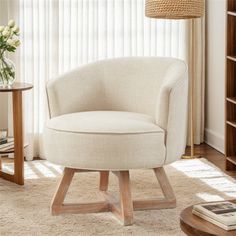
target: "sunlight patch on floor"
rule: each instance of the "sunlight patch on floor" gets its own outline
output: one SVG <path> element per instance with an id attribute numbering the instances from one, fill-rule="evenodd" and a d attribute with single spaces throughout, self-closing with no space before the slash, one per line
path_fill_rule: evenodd
<path id="1" fill-rule="evenodd" d="M 54 174 L 50 169 L 51 168 L 45 167 L 47 166 L 43 165 L 39 162 L 37 163 L 33 163 L 33 165 L 36 169 L 38 171 L 39 175 L 46 177 L 53 178 L 57 177 L 58 176 Z"/>
<path id="2" fill-rule="evenodd" d="M 223 194 L 228 197 L 232 198 L 236 198 L 236 182 L 228 176 L 227 176 L 216 167 L 213 166 L 206 163 L 200 159 L 195 159 L 197 160 L 187 160 L 176 162 L 170 165 L 173 167 L 184 174 L 190 178 L 195 178 L 203 182 L 220 193 Z M 212 196 L 211 196 L 207 193 L 197 193 L 196 195 L 203 199 L 204 200 L 211 201 Z M 216 195 L 212 198 L 219 198 L 219 200 L 223 200 L 220 196 Z"/>
<path id="3" fill-rule="evenodd" d="M 10 166 L 4 165 L 3 163 L 2 168 L 2 170 L 5 172 L 12 174 L 13 174 L 13 168 Z"/>
<path id="4" fill-rule="evenodd" d="M 24 163 L 24 167 L 25 179 L 30 179 L 49 178 L 55 178 L 60 176 L 62 172 L 63 168 L 63 167 L 56 165 L 50 163 L 45 161 L 46 162 L 38 161 L 29 161 L 31 162 L 26 162 Z M 3 171 L 5 171 L 9 173 L 13 173 L 13 163 L 3 163 Z"/>
<path id="5" fill-rule="evenodd" d="M 203 160 L 198 159 L 194 160 L 182 160 L 171 164 L 172 167 L 181 172 L 189 178 L 199 180 L 203 182 L 209 186 L 213 189 L 218 191 L 220 195 L 212 194 L 205 192 L 201 192 L 195 194 L 204 201 L 214 201 L 223 200 L 221 196 L 223 194 L 228 197 L 232 198 L 236 198 L 236 182 L 228 176 L 222 172 L 216 167 L 210 164 L 205 163 Z M 63 167 L 51 163 L 46 161 L 32 161 L 30 162 L 25 162 L 25 179 L 53 178 L 59 177 L 62 173 Z M 7 163 L 2 165 L 5 170 L 11 173 L 13 170 L 13 164 Z"/>
<path id="6" fill-rule="evenodd" d="M 205 163 L 199 159 L 195 159 L 197 160 L 184 160 L 176 162 L 171 164 L 171 166 L 178 170 L 182 172 L 186 175 L 191 178 L 202 178 L 219 177 L 223 177 L 224 175 L 224 173 L 220 171 L 217 167 L 214 167 Z"/>
<path id="7" fill-rule="evenodd" d="M 209 202 L 214 201 L 223 201 L 224 199 L 218 195 L 211 194 L 203 192 L 199 193 L 198 193 L 195 195 L 203 200 L 208 202 L 209 200 Z"/>
<path id="8" fill-rule="evenodd" d="M 53 164 L 49 162 L 45 161 L 44 163 L 43 161 L 43 164 L 50 168 L 54 169 L 57 173 L 58 171 L 59 176 L 62 172 L 63 171 L 63 167 L 58 165 Z"/>

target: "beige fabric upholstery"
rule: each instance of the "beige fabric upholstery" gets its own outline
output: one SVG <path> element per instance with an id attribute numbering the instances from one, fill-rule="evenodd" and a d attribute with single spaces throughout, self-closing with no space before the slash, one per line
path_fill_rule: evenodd
<path id="1" fill-rule="evenodd" d="M 46 142 L 52 144 L 54 148 L 48 148 L 47 157 L 56 157 L 50 160 L 59 164 L 74 168 L 97 169 L 116 169 L 120 170 L 124 169 L 145 168 L 150 168 L 153 166 L 159 166 L 164 164 L 165 158 L 164 131 L 156 125 L 153 118 L 144 114 L 110 111 L 95 111 L 91 112 L 83 112 L 75 113 L 59 116 L 50 120 L 47 125 L 46 134 Z M 156 158 L 158 156 L 161 158 Z M 144 158 L 146 159 L 144 163 Z"/>
<path id="2" fill-rule="evenodd" d="M 136 113 L 125 112 L 113 111 L 93 111 L 89 112 L 83 112 L 67 114 L 60 116 L 54 118 L 49 121 L 47 125 L 48 128 L 60 131 L 79 133 L 104 134 L 127 134 L 159 132 L 164 133 L 164 131 L 155 124 L 155 120 L 151 117 L 147 115 Z"/>
<path id="3" fill-rule="evenodd" d="M 184 151 L 186 143 L 187 109 L 187 67 L 183 61 L 167 58 L 143 57 L 141 58 L 125 58 L 105 60 L 76 69 L 49 82 L 47 86 L 48 101 L 51 118 L 45 129 L 44 141 L 46 158 L 53 162 L 69 167 L 92 169 L 102 169 L 121 170 L 139 168 L 154 168 L 177 160 Z"/>

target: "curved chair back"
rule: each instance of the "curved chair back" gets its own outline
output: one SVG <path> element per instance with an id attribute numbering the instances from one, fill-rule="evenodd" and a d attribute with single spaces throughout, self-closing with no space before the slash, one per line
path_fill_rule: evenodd
<path id="1" fill-rule="evenodd" d="M 83 111 L 100 110 L 111 110 L 135 112 L 147 114 L 155 117 L 158 97 L 162 85 L 166 78 L 171 73 L 168 73 L 170 69 L 179 69 L 185 72 L 185 65 L 181 60 L 166 58 L 147 57 L 134 58 L 122 58 L 105 60 L 93 63 L 83 66 L 61 76 L 55 80 L 49 82 L 47 87 L 50 106 L 50 113 L 52 117 L 68 113 Z"/>

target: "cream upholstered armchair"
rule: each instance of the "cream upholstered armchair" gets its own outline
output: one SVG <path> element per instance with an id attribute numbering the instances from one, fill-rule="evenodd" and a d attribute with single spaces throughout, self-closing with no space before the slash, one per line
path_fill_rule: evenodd
<path id="1" fill-rule="evenodd" d="M 87 65 L 67 73 L 48 83 L 47 90 L 50 118 L 46 126 L 44 134 L 44 141 L 46 158 L 50 161 L 65 167 L 63 175 L 51 205 L 51 212 L 55 215 L 62 213 L 78 213 L 112 211 L 123 221 L 124 225 L 130 225 L 133 221 L 133 210 L 169 208 L 176 206 L 175 196 L 164 171 L 163 166 L 178 160 L 184 152 L 186 144 L 187 96 L 188 87 L 187 66 L 183 61 L 177 59 L 148 57 L 134 57 L 105 60 Z M 80 204 L 67 204 L 63 203 L 74 173 L 82 171 L 100 171 L 100 190 L 104 193 L 105 201 L 96 203 Z M 163 200 L 132 200 L 130 186 L 129 169 L 153 169 L 165 196 Z M 120 196 L 120 207 L 113 203 L 107 192 L 109 172 L 113 172 L 119 178 Z"/>

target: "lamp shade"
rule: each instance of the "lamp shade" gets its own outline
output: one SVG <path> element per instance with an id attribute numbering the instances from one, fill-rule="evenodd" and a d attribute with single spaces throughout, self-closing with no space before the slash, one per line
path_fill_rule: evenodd
<path id="1" fill-rule="evenodd" d="M 199 18 L 203 16 L 204 16 L 205 10 L 205 1 L 203 0 L 146 0 L 145 9 L 145 14 L 147 17 L 154 18 L 175 19 L 186 19 Z"/>

